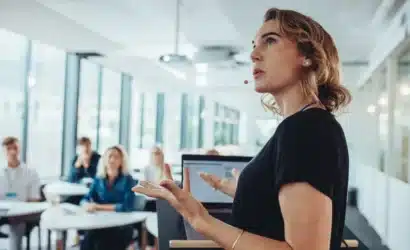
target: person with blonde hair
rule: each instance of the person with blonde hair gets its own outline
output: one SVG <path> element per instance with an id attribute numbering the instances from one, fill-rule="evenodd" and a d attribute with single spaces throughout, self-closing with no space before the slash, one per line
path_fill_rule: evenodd
<path id="1" fill-rule="evenodd" d="M 130 190 L 136 183 L 128 172 L 128 155 L 122 146 L 118 145 L 109 148 L 105 151 L 99 163 L 96 177 L 92 185 L 88 194 L 82 199 L 81 204 L 88 212 L 103 211 L 129 212 L 134 210 L 135 194 Z M 81 244 L 81 250 L 96 249 L 126 249 L 132 240 L 133 230 L 131 226 L 124 226 L 112 228 L 93 230 L 87 232 Z"/>
<path id="2" fill-rule="evenodd" d="M 157 146 L 154 146 L 151 150 L 150 160 L 149 165 L 147 165 L 144 169 L 144 179 L 153 183 L 158 183 L 162 180 L 164 179 L 164 166 L 169 164 L 165 163 L 164 154 L 161 148 Z"/>
<path id="3" fill-rule="evenodd" d="M 275 132 L 260 151 L 240 173 L 236 189 L 231 193 L 233 199 L 231 224 L 227 224 L 212 216 L 202 204 L 191 195 L 189 188 L 189 175 L 184 168 L 184 184 L 182 190 L 173 180 L 168 170 L 168 178 L 157 185 L 143 181 L 132 190 L 136 192 L 167 200 L 191 225 L 195 230 L 216 243 L 223 249 L 240 250 L 302 250 L 306 249 L 323 250 L 339 250 L 341 246 L 345 221 L 349 168 L 349 155 L 345 136 L 342 128 L 335 117 L 335 113 L 349 104 L 351 97 L 349 92 L 341 83 L 339 58 L 337 49 L 331 35 L 317 22 L 310 17 L 295 11 L 273 8 L 266 11 L 263 22 L 252 43 L 253 49 L 251 53 L 255 90 L 267 97 L 262 100 L 265 107 L 284 118 Z"/>

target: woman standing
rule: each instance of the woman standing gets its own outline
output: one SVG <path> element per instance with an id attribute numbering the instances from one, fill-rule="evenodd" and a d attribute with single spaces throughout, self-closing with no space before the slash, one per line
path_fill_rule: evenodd
<path id="1" fill-rule="evenodd" d="M 232 194 L 234 198 L 231 225 L 221 222 L 209 214 L 202 204 L 193 198 L 187 189 L 180 189 L 172 180 L 164 180 L 158 186 L 151 183 L 143 182 L 132 190 L 155 197 L 166 199 L 192 226 L 196 230 L 226 249 L 245 250 L 260 250 L 264 249 L 281 250 L 335 250 L 340 248 L 344 228 L 348 179 L 349 159 L 345 137 L 342 129 L 332 113 L 347 105 L 351 98 L 349 92 L 341 85 L 338 53 L 332 38 L 321 25 L 309 17 L 294 11 L 273 8 L 266 12 L 263 23 L 256 35 L 251 56 L 256 91 L 272 97 L 271 102 L 265 102 L 265 106 L 284 118 L 275 133 L 261 150 L 241 173 L 236 188 Z M 210 182 L 214 187 L 219 188 L 222 182 Z"/>

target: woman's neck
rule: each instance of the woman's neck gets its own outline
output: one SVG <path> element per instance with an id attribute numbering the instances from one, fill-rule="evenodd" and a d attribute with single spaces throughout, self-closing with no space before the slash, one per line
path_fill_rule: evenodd
<path id="1" fill-rule="evenodd" d="M 300 111 L 304 106 L 315 103 L 314 98 L 306 98 L 304 94 L 299 86 L 295 86 L 294 88 L 289 89 L 286 91 L 282 93 L 276 94 L 274 95 L 275 99 L 276 102 L 284 118 L 288 117 Z"/>
<path id="2" fill-rule="evenodd" d="M 118 174 L 107 174 L 107 178 L 109 182 L 109 183 L 113 183 L 118 176 Z"/>

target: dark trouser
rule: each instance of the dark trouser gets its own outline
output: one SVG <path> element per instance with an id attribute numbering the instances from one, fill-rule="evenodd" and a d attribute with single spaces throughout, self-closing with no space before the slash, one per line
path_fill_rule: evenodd
<path id="1" fill-rule="evenodd" d="M 86 232 L 80 248 L 82 250 L 125 250 L 129 245 L 132 242 L 133 230 L 131 226 L 125 226 L 121 227 L 117 227 L 104 229 L 91 230 Z"/>
<path id="2" fill-rule="evenodd" d="M 156 212 L 156 201 L 154 200 L 151 200 L 147 201 L 147 202 L 144 210 L 147 211 L 152 212 Z M 155 238 L 152 234 L 148 233 L 148 245 L 150 246 L 154 246 L 155 242 Z"/>
<path id="3" fill-rule="evenodd" d="M 75 205 L 79 205 L 80 203 L 80 202 L 84 196 L 68 196 L 65 200 L 65 202 L 70 203 Z"/>

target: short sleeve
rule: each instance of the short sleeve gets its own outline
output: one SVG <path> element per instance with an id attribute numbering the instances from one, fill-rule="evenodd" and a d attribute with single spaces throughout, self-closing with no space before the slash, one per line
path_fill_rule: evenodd
<path id="1" fill-rule="evenodd" d="M 334 129 L 332 129 L 333 124 L 329 123 L 325 125 L 320 123 L 316 124 L 305 124 L 290 124 L 286 127 L 280 137 L 280 142 L 278 146 L 279 150 L 279 158 L 276 176 L 276 186 L 278 190 L 285 184 L 304 182 L 309 184 L 322 193 L 331 198 L 333 197 L 333 192 L 339 164 L 338 149 L 337 141 L 335 138 Z"/>

